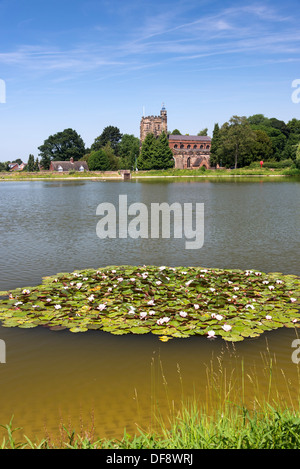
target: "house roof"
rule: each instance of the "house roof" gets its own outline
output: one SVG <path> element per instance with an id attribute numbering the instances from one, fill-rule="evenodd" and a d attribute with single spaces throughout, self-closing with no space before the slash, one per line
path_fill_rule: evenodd
<path id="1" fill-rule="evenodd" d="M 79 171 L 80 167 L 83 167 L 85 171 L 86 170 L 88 171 L 89 169 L 86 161 L 76 161 L 72 162 L 68 161 L 52 161 L 51 163 L 53 170 L 58 170 L 60 166 L 63 170 L 64 171 L 69 171 L 73 170 L 75 171 Z"/>
<path id="2" fill-rule="evenodd" d="M 209 142 L 211 141 L 211 137 L 207 136 L 181 135 L 173 135 L 169 134 L 168 136 L 169 140 L 184 141 L 196 141 Z"/>

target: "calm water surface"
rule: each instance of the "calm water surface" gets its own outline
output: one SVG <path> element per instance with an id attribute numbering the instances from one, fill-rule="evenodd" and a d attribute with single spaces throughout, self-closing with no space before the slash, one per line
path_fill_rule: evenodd
<path id="1" fill-rule="evenodd" d="M 79 269 L 125 264 L 180 265 L 199 265 L 206 267 L 257 269 L 266 272 L 275 271 L 300 275 L 299 253 L 300 209 L 300 179 L 243 179 L 218 181 L 210 180 L 122 182 L 66 181 L 2 182 L 0 188 L 0 291 L 39 284 L 43 276 Z M 0 408 L 0 423 L 7 423 L 13 414 L 15 426 L 22 426 L 27 435 L 44 437 L 46 433 L 57 435 L 60 419 L 79 430 L 82 424 L 87 428 L 94 422 L 96 434 L 102 437 L 122 437 L 125 426 L 128 432 L 135 431 L 137 424 L 146 427 L 153 424 L 153 412 L 157 406 L 164 412 L 181 398 L 196 395 L 202 403 L 213 405 L 218 396 L 213 396 L 210 368 L 212 363 L 220 378 L 241 375 L 241 362 L 248 377 L 244 386 L 245 399 L 250 402 L 257 390 L 266 395 L 268 391 L 268 359 L 277 365 L 273 388 L 292 402 L 298 395 L 298 366 L 291 361 L 291 344 L 296 335 L 295 331 L 284 329 L 229 347 L 220 340 L 209 341 L 203 337 L 160 342 L 156 336 L 114 336 L 96 331 L 76 335 L 66 331 L 55 332 L 40 328 L 26 330 L 0 327 L 0 338 L 6 342 L 6 364 L 0 364 L 1 401 Z M 128 196 L 128 204 L 141 201 L 148 206 L 155 202 L 205 203 L 204 246 L 198 250 L 185 250 L 185 239 L 99 239 L 96 234 L 97 217 L 96 208 L 101 202 L 111 202 L 118 208 L 119 194 Z M 250 379 L 254 370 L 256 378 Z"/>

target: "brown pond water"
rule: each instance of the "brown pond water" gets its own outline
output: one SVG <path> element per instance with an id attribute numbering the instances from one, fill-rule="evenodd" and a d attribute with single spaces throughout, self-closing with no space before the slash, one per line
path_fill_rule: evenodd
<path id="1" fill-rule="evenodd" d="M 39 284 L 44 276 L 88 267 L 95 268 L 111 264 L 198 265 L 209 267 L 244 268 L 299 274 L 300 181 L 296 179 L 256 180 L 239 179 L 221 182 L 209 180 L 132 182 L 124 183 L 80 181 L 72 182 L 5 182 L 0 185 L 0 290 Z M 166 415 L 184 399 L 195 397 L 208 411 L 224 402 L 225 398 L 254 405 L 255 397 L 268 398 L 271 389 L 270 399 L 282 400 L 297 406 L 299 394 L 299 366 L 292 361 L 292 342 L 297 336 L 293 329 L 282 329 L 228 347 L 221 339 L 211 340 L 200 336 L 187 339 L 173 339 L 165 344 L 155 336 L 115 336 L 97 331 L 75 334 L 66 331 L 54 332 L 41 327 L 30 329 L 5 328 L 0 326 L 0 337 L 6 344 L 6 363 L 0 363 L 1 402 L 0 407 L 0 424 L 7 424 L 13 415 L 14 426 L 23 427 L 20 433 L 41 438 L 48 434 L 58 437 L 60 422 L 77 430 L 95 428 L 95 435 L 102 437 L 122 437 L 125 428 L 130 434 L 138 428 L 155 428 L 155 413 Z M 97 205 L 102 202 L 111 202 L 117 205 L 119 194 L 127 194 L 129 202 L 182 202 L 203 202 L 205 207 L 205 242 L 201 250 L 186 250 L 181 239 L 113 239 L 100 240 L 96 235 Z M 270 367 L 272 367 L 272 380 L 270 384 Z"/>

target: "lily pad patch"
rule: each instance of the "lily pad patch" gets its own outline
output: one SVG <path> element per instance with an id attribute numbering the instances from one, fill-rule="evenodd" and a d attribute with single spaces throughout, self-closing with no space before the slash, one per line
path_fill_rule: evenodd
<path id="1" fill-rule="evenodd" d="M 0 300 L 0 319 L 2 326 L 28 328 L 40 326 L 49 327 L 52 331 L 66 330 L 75 333 L 85 332 L 89 330 L 101 330 L 115 335 L 152 333 L 164 341 L 174 338 L 187 338 L 194 335 L 204 335 L 211 339 L 218 337 L 228 341 L 239 341 L 249 338 L 255 338 L 267 331 L 284 327 L 300 327 L 300 280 L 298 276 L 278 273 L 265 273 L 253 270 L 219 269 L 196 267 L 139 266 L 109 266 L 98 270 L 90 269 L 68 273 L 60 273 L 54 276 L 45 277 L 41 285 L 17 289 L 0 293 L 7 296 Z"/>

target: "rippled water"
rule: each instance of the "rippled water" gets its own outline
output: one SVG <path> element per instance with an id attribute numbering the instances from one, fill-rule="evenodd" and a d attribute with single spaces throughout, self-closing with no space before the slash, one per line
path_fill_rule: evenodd
<path id="1" fill-rule="evenodd" d="M 277 271 L 299 275 L 300 180 L 282 178 L 250 180 L 237 178 L 224 181 L 206 180 L 122 182 L 65 181 L 5 182 L 0 183 L 0 291 L 20 286 L 24 287 L 41 283 L 43 276 L 89 267 L 96 268 L 112 264 L 199 265 L 207 267 L 259 269 L 266 272 Z M 61 419 L 79 430 L 82 424 L 88 427 L 94 422 L 97 435 L 111 437 L 122 436 L 125 426 L 128 431 L 134 431 L 137 424 L 147 427 L 153 423 L 153 411 L 158 407 L 163 412 L 183 395 L 190 398 L 195 393 L 203 404 L 213 403 L 218 398 L 213 396 L 210 369 L 213 362 L 221 377 L 241 376 L 241 363 L 248 377 L 244 388 L 245 398 L 250 401 L 258 387 L 262 393 L 268 393 L 267 364 L 271 356 L 277 370 L 276 389 L 291 402 L 298 396 L 298 367 L 291 360 L 291 344 L 296 335 L 295 331 L 283 329 L 228 347 L 220 340 L 209 341 L 201 336 L 161 343 L 156 336 L 115 336 L 97 331 L 75 334 L 66 331 L 54 332 L 40 327 L 29 330 L 0 328 L 0 338 L 6 341 L 6 364 L 0 364 L 1 401 L 0 410 L 0 423 L 7 423 L 13 414 L 15 425 L 23 427 L 26 434 L 44 436 L 46 432 L 56 434 Z M 186 250 L 184 239 L 99 239 L 96 234 L 96 225 L 100 218 L 96 214 L 97 205 L 106 201 L 118 206 L 119 194 L 128 196 L 128 204 L 141 201 L 148 206 L 155 202 L 205 203 L 204 246 L 198 250 Z M 254 370 L 259 385 L 249 378 Z"/>

